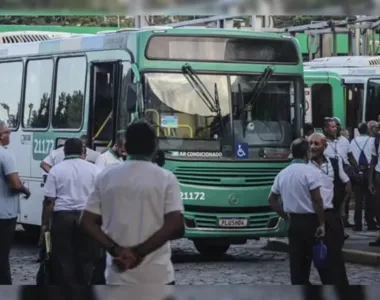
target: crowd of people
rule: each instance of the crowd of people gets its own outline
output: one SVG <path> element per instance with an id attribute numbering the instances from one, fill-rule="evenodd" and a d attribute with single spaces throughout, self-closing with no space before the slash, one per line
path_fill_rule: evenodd
<path id="1" fill-rule="evenodd" d="M 45 183 L 40 244 L 42 247 L 45 231 L 51 232 L 53 276 L 49 279 L 52 284 L 112 284 L 116 285 L 153 283 L 173 285 L 175 281 L 169 241 L 183 237 L 184 232 L 183 213 L 184 208 L 180 195 L 180 186 L 174 174 L 162 168 L 164 157 L 157 149 L 157 138 L 155 132 L 148 123 L 141 121 L 128 126 L 125 136 L 118 139 L 113 147 L 101 154 L 87 147 L 88 141 L 86 136 L 67 139 L 64 144 L 51 152 L 41 163 Z M 359 135 L 349 141 L 349 137 L 344 135 L 339 118 L 325 118 L 323 133 L 316 133 L 312 124 L 305 124 L 304 137 L 293 141 L 291 148 L 293 162 L 276 176 L 269 197 L 269 203 L 278 214 L 290 223 L 288 228 L 291 284 L 310 284 L 309 279 L 314 247 L 320 240 L 327 246 L 327 263 L 318 269 L 322 283 L 347 287 L 348 281 L 342 251 L 344 240 L 350 237 L 345 234 L 345 227 L 352 227 L 356 231 L 363 230 L 363 207 L 367 230 L 378 230 L 380 218 L 378 199 L 380 195 L 379 124 L 375 121 L 358 124 Z M 11 132 L 4 121 L 0 121 L 0 162 L 4 175 L 0 180 L 0 231 L 2 238 L 0 249 L 0 284 L 12 284 L 9 256 L 17 219 L 20 193 L 29 198 L 30 192 L 20 180 L 13 155 L 6 147 L 9 143 Z M 348 222 L 350 200 L 353 194 L 355 201 L 354 225 Z M 380 247 L 380 238 L 370 244 Z"/>
<path id="2" fill-rule="evenodd" d="M 70 138 L 65 141 L 64 145 L 51 152 L 41 163 L 45 182 L 40 244 L 42 249 L 40 256 L 41 260 L 45 253 L 43 248 L 45 232 L 51 232 L 51 268 L 49 284 L 69 284 L 73 285 L 106 284 L 116 285 L 137 284 L 174 284 L 174 270 L 171 260 L 170 240 L 180 238 L 184 235 L 183 208 L 179 184 L 175 176 L 163 168 L 164 156 L 157 149 L 157 140 L 155 132 L 147 122 L 135 122 L 127 128 L 125 137 L 120 137 L 114 146 L 102 154 L 87 148 L 87 137 Z M 0 249 L 0 284 L 12 284 L 9 256 L 19 210 L 18 196 L 23 193 L 27 199 L 31 193 L 20 180 L 13 155 L 6 147 L 10 141 L 10 131 L 5 122 L 0 122 L 0 161 L 4 176 L 0 181 L 0 231 L 2 238 Z"/>
<path id="3" fill-rule="evenodd" d="M 378 122 L 372 121 L 358 124 L 359 134 L 350 141 L 347 137 L 342 135 L 341 123 L 339 118 L 325 118 L 323 133 L 316 133 L 312 124 L 304 124 L 304 137 L 297 139 L 292 143 L 291 150 L 293 160 L 291 164 L 279 173 L 275 179 L 268 201 L 275 211 L 283 218 L 288 221 L 289 226 L 288 230 L 291 284 L 309 285 L 310 270 L 315 253 L 312 252 L 320 242 L 324 243 L 327 254 L 323 265 L 316 265 L 322 283 L 335 285 L 344 288 L 349 285 L 342 253 L 344 242 L 349 236 L 344 233 L 345 227 L 352 227 L 356 231 L 363 231 L 363 220 L 362 213 L 364 207 L 367 230 L 378 230 L 380 224 L 378 199 L 380 195 L 380 176 L 379 143 L 380 139 Z M 353 195 L 355 202 L 354 224 L 350 224 L 348 220 L 350 201 Z M 370 244 L 370 246 L 380 246 L 380 238 Z"/>

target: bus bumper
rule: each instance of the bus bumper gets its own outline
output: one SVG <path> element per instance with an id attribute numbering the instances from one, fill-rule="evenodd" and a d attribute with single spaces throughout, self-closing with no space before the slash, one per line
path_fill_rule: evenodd
<path id="1" fill-rule="evenodd" d="M 287 237 L 287 223 L 281 218 L 280 218 L 275 214 L 268 219 L 267 226 L 253 227 L 231 228 L 223 228 L 218 226 L 217 222 L 213 227 L 197 226 L 197 217 L 199 220 L 199 216 L 192 216 L 192 214 L 185 214 L 185 238 L 191 239 L 206 239 L 221 238 L 244 239 L 256 239 L 260 238 L 283 237 Z M 217 219 L 219 217 L 214 217 Z"/>

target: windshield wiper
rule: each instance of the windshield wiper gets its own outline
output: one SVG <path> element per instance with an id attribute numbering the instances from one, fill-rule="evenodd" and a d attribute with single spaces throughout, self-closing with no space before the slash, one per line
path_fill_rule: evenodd
<path id="1" fill-rule="evenodd" d="M 241 85 L 239 82 L 238 87 L 238 106 L 240 111 L 240 115 L 239 115 L 243 132 L 243 138 L 245 138 L 246 132 L 246 113 L 244 109 L 244 99 L 242 91 Z"/>
<path id="2" fill-rule="evenodd" d="M 217 83 L 215 83 L 214 86 L 214 95 L 215 93 L 214 99 L 215 103 L 215 107 L 217 111 L 218 112 L 216 112 L 219 119 L 220 129 L 220 134 L 223 138 L 224 128 L 222 116 L 221 110 L 220 103 L 217 86 Z"/>
<path id="3" fill-rule="evenodd" d="M 216 113 L 218 112 L 215 101 L 207 89 L 199 78 L 195 73 L 191 66 L 187 64 L 185 64 L 182 68 L 183 73 L 185 77 L 201 99 L 210 111 Z"/>
<path id="4" fill-rule="evenodd" d="M 241 107 L 239 112 L 240 114 L 240 118 L 242 123 L 243 137 L 245 137 L 247 123 L 251 121 L 251 112 L 261 93 L 263 91 L 272 75 L 273 75 L 274 69 L 273 67 L 268 66 L 261 75 L 257 81 L 253 89 L 251 98 L 249 102 L 244 106 L 244 100 L 243 95 L 240 83 L 238 86 L 238 93 L 240 100 L 241 105 L 238 105 Z"/>
<path id="5" fill-rule="evenodd" d="M 254 105 L 259 98 L 260 95 L 263 90 L 266 86 L 274 71 L 273 67 L 268 66 L 261 75 L 256 83 L 252 92 L 252 96 L 249 102 L 245 105 L 244 110 L 248 112 L 251 111 Z"/>
<path id="6" fill-rule="evenodd" d="M 216 113 L 219 120 L 220 131 L 220 135 L 223 136 L 224 128 L 223 124 L 222 115 L 218 93 L 217 85 L 215 82 L 214 89 L 214 99 L 209 92 L 207 88 L 203 83 L 189 64 L 185 64 L 182 68 L 183 73 L 185 77 L 201 99 L 211 112 Z"/>

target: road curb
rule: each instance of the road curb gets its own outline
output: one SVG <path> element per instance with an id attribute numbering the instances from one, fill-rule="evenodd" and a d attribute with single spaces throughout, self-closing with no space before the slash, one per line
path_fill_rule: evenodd
<path id="1" fill-rule="evenodd" d="M 380 254 L 365 251 L 361 251 L 349 249 L 343 249 L 343 256 L 345 261 L 347 262 L 364 265 L 372 266 L 376 267 L 380 266 Z M 288 253 L 288 244 L 286 240 L 275 239 L 273 240 L 268 240 L 267 244 L 263 248 L 263 249 L 271 251 L 279 252 L 283 252 Z"/>
<path id="2" fill-rule="evenodd" d="M 349 249 L 343 249 L 343 256 L 345 261 L 357 264 L 373 266 L 377 267 L 380 266 L 380 254 L 365 251 L 361 251 Z"/>

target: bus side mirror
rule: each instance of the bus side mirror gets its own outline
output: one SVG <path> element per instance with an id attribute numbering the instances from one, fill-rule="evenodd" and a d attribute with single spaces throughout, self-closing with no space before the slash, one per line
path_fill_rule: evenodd
<path id="1" fill-rule="evenodd" d="M 133 83 L 128 85 L 127 90 L 126 100 L 127 102 L 127 111 L 131 113 L 132 113 L 136 112 L 137 98 L 137 84 L 135 83 Z"/>

